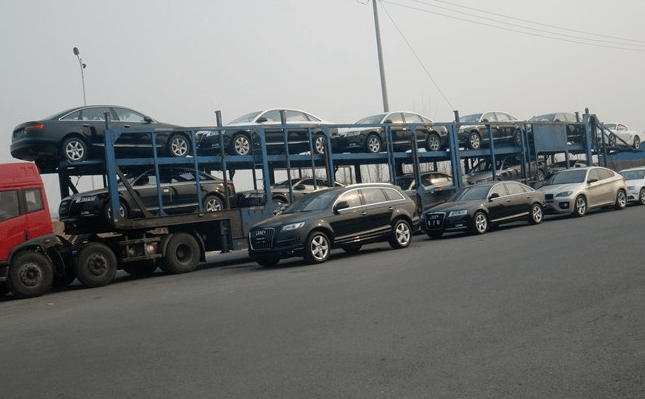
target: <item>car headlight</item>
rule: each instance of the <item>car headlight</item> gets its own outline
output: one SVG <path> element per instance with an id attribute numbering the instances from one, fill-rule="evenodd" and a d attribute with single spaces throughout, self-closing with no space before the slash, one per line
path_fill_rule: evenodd
<path id="1" fill-rule="evenodd" d="M 346 132 L 345 135 L 347 137 L 356 136 L 360 134 L 360 131 L 348 131 L 350 132 Z"/>
<path id="2" fill-rule="evenodd" d="M 301 228 L 305 225 L 305 222 L 296 222 L 298 223 L 294 223 L 288 224 L 286 225 L 281 228 L 281 231 L 288 231 L 295 230 Z"/>
<path id="3" fill-rule="evenodd" d="M 459 210 L 457 211 L 451 211 L 448 216 L 448 217 L 452 217 L 463 216 L 467 214 L 469 212 L 466 210 Z"/>
<path id="4" fill-rule="evenodd" d="M 76 200 L 77 203 L 90 202 L 94 202 L 97 198 L 96 194 L 92 196 L 83 196 Z"/>
<path id="5" fill-rule="evenodd" d="M 567 191 L 563 192 L 560 192 L 555 195 L 555 197 L 566 197 L 571 196 L 572 192 L 573 191 Z"/>

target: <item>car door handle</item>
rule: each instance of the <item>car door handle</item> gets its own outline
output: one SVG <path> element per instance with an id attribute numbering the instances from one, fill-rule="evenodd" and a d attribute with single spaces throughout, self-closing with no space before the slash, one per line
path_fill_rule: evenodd
<path id="1" fill-rule="evenodd" d="M 89 127 L 91 125 L 87 124 L 84 124 L 81 126 L 85 127 Z"/>
<path id="2" fill-rule="evenodd" d="M 388 210 L 391 212 L 393 212 L 394 208 L 391 206 L 387 208 L 389 209 Z"/>
<path id="3" fill-rule="evenodd" d="M 130 128 L 130 125 L 124 125 L 124 128 Z"/>
<path id="4" fill-rule="evenodd" d="M 363 211 L 361 213 L 362 216 L 366 216 L 367 214 L 367 212 Z"/>

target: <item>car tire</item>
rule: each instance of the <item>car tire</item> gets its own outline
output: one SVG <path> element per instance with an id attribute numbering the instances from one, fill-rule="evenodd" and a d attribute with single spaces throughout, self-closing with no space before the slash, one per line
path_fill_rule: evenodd
<path id="1" fill-rule="evenodd" d="M 536 225 L 541 223 L 543 219 L 544 215 L 542 206 L 538 203 L 534 203 L 531 207 L 531 209 L 529 219 L 530 224 Z"/>
<path id="2" fill-rule="evenodd" d="M 635 150 L 639 150 L 641 146 L 641 141 L 639 137 L 640 136 L 635 136 L 634 139 L 633 143 L 633 147 Z"/>
<path id="3" fill-rule="evenodd" d="M 119 202 L 119 219 L 127 219 L 128 217 L 128 209 L 126 204 L 124 200 L 120 199 Z M 112 213 L 111 204 L 109 200 L 105 203 L 103 215 L 104 213 L 105 219 L 109 222 L 111 222 L 112 217 Z"/>
<path id="4" fill-rule="evenodd" d="M 117 270 L 117 261 L 116 256 L 110 247 L 102 243 L 93 242 L 86 245 L 80 252 L 78 256 L 75 269 L 77 278 L 86 286 L 91 288 L 105 286 L 109 284 L 114 280 Z"/>
<path id="5" fill-rule="evenodd" d="M 473 232 L 477 234 L 485 234 L 488 228 L 488 218 L 485 213 L 481 211 L 478 211 L 474 214 L 473 219 Z"/>
<path id="6" fill-rule="evenodd" d="M 263 267 L 274 267 L 280 262 L 280 258 L 276 256 L 261 256 L 255 258 L 256 263 Z"/>
<path id="7" fill-rule="evenodd" d="M 349 254 L 357 254 L 360 250 L 363 244 L 359 243 L 350 243 L 352 244 L 347 244 L 341 245 L 342 250 Z"/>
<path id="8" fill-rule="evenodd" d="M 197 268 L 200 256 L 200 250 L 199 245 L 195 238 L 189 234 L 185 233 L 175 233 L 169 240 L 166 247 L 163 261 L 160 266 L 163 271 L 168 274 L 178 274 L 192 272 Z"/>
<path id="9" fill-rule="evenodd" d="M 610 134 L 608 141 L 609 148 L 610 147 L 616 147 L 617 145 L 617 138 L 615 134 Z"/>
<path id="10" fill-rule="evenodd" d="M 643 188 L 641 188 L 639 192 L 638 204 L 641 205 L 645 205 L 645 187 Z"/>
<path id="11" fill-rule="evenodd" d="M 148 276 L 152 274 L 157 270 L 158 266 L 156 260 L 144 260 L 142 261 L 128 262 L 121 268 L 126 272 L 131 275 L 135 277 L 144 277 Z"/>
<path id="12" fill-rule="evenodd" d="M 233 135 L 230 146 L 231 146 L 230 151 L 231 155 L 249 155 L 251 151 L 251 141 L 248 135 L 244 133 L 237 133 Z"/>
<path id="13" fill-rule="evenodd" d="M 325 136 L 323 134 L 319 133 L 314 136 L 313 145 L 313 147 L 314 153 L 320 155 L 325 154 L 326 142 Z"/>
<path id="14" fill-rule="evenodd" d="M 627 203 L 627 196 L 625 191 L 621 189 L 622 190 L 618 190 L 616 197 L 616 200 L 614 208 L 617 210 L 621 210 L 625 208 Z"/>
<path id="15" fill-rule="evenodd" d="M 443 235 L 444 232 L 442 231 L 432 231 L 425 233 L 432 239 L 440 239 Z"/>
<path id="16" fill-rule="evenodd" d="M 82 138 L 73 136 L 66 139 L 63 143 L 61 147 L 62 157 L 65 161 L 72 163 L 77 162 L 81 162 L 86 160 L 88 155 L 88 145 Z"/>
<path id="17" fill-rule="evenodd" d="M 396 219 L 392 226 L 392 230 L 390 238 L 389 243 L 392 248 L 399 249 L 405 248 L 409 246 L 411 242 L 412 236 L 412 230 L 410 224 L 407 220 L 403 219 Z"/>
<path id="18" fill-rule="evenodd" d="M 436 133 L 432 132 L 430 132 L 427 137 L 426 139 L 425 148 L 426 146 L 426 151 L 440 151 L 441 149 L 441 142 L 440 138 Z"/>
<path id="19" fill-rule="evenodd" d="M 16 255 L 12 260 L 10 265 L 7 286 L 12 293 L 18 298 L 27 298 L 39 296 L 45 293 L 52 286 L 54 272 L 52 263 L 43 253 L 27 251 Z"/>
<path id="20" fill-rule="evenodd" d="M 474 131 L 468 135 L 468 147 L 471 149 L 476 150 L 481 148 L 481 137 L 479 133 Z"/>
<path id="21" fill-rule="evenodd" d="M 218 212 L 224 210 L 224 202 L 219 196 L 211 194 L 205 197 L 203 201 L 203 210 L 206 212 Z"/>
<path id="22" fill-rule="evenodd" d="M 512 144 L 517 147 L 520 147 L 522 143 L 521 134 L 521 130 L 517 129 L 519 130 L 515 130 L 515 131 L 512 138 Z"/>
<path id="23" fill-rule="evenodd" d="M 331 246 L 330 240 L 326 234 L 319 230 L 315 230 L 308 235 L 305 246 L 304 255 L 305 260 L 309 263 L 321 263 L 326 261 L 329 257 Z"/>
<path id="24" fill-rule="evenodd" d="M 581 195 L 580 195 L 575 198 L 574 204 L 573 215 L 576 217 L 582 217 L 586 214 L 587 210 L 587 202 L 585 197 Z"/>
<path id="25" fill-rule="evenodd" d="M 374 133 L 370 133 L 367 137 L 365 143 L 365 152 L 370 153 L 377 153 L 381 152 L 382 148 L 382 141 L 378 134 Z"/>
<path id="26" fill-rule="evenodd" d="M 168 139 L 167 150 L 167 155 L 170 157 L 185 157 L 191 154 L 191 144 L 187 137 L 182 134 L 174 134 Z"/>

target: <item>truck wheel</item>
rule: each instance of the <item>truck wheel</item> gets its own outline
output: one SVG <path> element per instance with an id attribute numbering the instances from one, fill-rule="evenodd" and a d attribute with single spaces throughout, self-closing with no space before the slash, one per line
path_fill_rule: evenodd
<path id="1" fill-rule="evenodd" d="M 91 288 L 104 286 L 110 284 L 115 277 L 117 270 L 117 260 L 115 255 L 111 248 L 104 244 L 96 242 L 93 242 L 86 245 L 79 253 L 76 264 L 76 274 L 78 279 L 85 285 Z"/>
<path id="2" fill-rule="evenodd" d="M 36 252 L 23 252 L 15 257 L 12 261 L 9 270 L 8 288 L 17 298 L 27 298 L 39 296 L 46 292 L 50 288 L 53 281 L 53 267 L 49 259 L 43 254 Z"/>
<path id="3" fill-rule="evenodd" d="M 155 260 L 143 260 L 145 261 L 128 262 L 122 267 L 124 271 L 133 276 L 138 277 L 143 277 L 148 276 L 154 273 L 158 267 Z"/>
<path id="4" fill-rule="evenodd" d="M 161 267 L 163 271 L 169 274 L 177 274 L 191 272 L 196 269 L 199 261 L 200 249 L 198 244 L 194 237 L 185 233 L 177 233 L 171 237 L 166 248 L 166 252 Z"/>

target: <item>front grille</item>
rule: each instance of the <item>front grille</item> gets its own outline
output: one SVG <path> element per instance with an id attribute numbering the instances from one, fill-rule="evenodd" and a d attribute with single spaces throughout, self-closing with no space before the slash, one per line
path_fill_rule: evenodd
<path id="1" fill-rule="evenodd" d="M 426 215 L 425 221 L 426 227 L 428 230 L 439 229 L 443 227 L 443 222 L 445 215 L 445 213 L 433 213 Z"/>
<path id="2" fill-rule="evenodd" d="M 249 242 L 252 250 L 256 250 L 271 249 L 272 247 L 273 240 L 275 229 L 271 228 L 266 229 L 256 229 L 249 232 Z"/>

